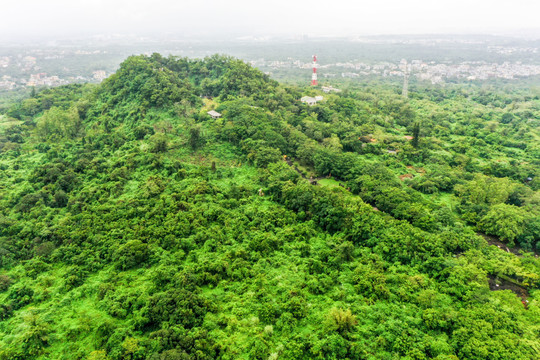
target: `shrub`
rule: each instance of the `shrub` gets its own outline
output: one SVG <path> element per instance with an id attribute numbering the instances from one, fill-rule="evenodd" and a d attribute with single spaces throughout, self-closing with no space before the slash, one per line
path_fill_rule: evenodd
<path id="1" fill-rule="evenodd" d="M 343 334 L 350 332 L 357 323 L 356 317 L 352 313 L 350 309 L 345 310 L 336 308 L 332 308 L 328 315 L 328 322 L 330 329 L 331 329 L 340 333 Z"/>
<path id="2" fill-rule="evenodd" d="M 139 240 L 131 240 L 123 245 L 115 252 L 114 257 L 116 261 L 116 267 L 122 270 L 125 270 L 136 267 L 148 260 L 151 253 L 147 243 L 143 243 Z"/>
<path id="3" fill-rule="evenodd" d="M 10 277 L 6 275 L 0 275 L 0 292 L 4 292 L 4 291 L 8 290 L 9 286 L 11 285 L 12 281 Z"/>
<path id="4" fill-rule="evenodd" d="M 10 288 L 7 298 L 7 300 L 10 300 L 10 305 L 12 306 L 13 310 L 17 310 L 31 303 L 34 295 L 34 291 L 26 285 L 21 285 L 17 284 Z"/>
<path id="5" fill-rule="evenodd" d="M 60 208 L 67 206 L 69 198 L 65 191 L 61 190 L 60 190 L 54 194 L 54 206 Z"/>
<path id="6" fill-rule="evenodd" d="M 154 135 L 154 128 L 148 125 L 139 125 L 141 126 L 137 126 L 133 131 L 133 134 L 136 139 L 138 140 L 142 140 L 147 135 Z"/>
<path id="7" fill-rule="evenodd" d="M 204 319 L 206 313 L 213 310 L 212 304 L 203 297 L 194 292 L 183 289 L 176 289 L 165 292 L 159 293 L 149 298 L 146 308 L 146 315 L 151 324 L 157 325 L 162 322 L 167 322 L 170 324 L 178 324 L 188 328 L 201 325 Z"/>

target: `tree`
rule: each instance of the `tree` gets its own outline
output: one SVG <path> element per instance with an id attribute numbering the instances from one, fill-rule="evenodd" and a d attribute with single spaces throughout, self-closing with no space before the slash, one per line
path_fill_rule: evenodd
<path id="1" fill-rule="evenodd" d="M 10 277 L 6 275 L 0 275 L 0 292 L 3 292 L 7 290 L 11 284 L 12 281 Z"/>
<path id="2" fill-rule="evenodd" d="M 528 216 L 526 211 L 516 206 L 502 203 L 502 204 L 493 205 L 486 215 L 479 221 L 478 228 L 488 234 L 498 236 L 503 240 L 509 242 L 510 245 L 514 245 L 514 240 L 523 234 L 525 230 L 525 222 Z"/>
<path id="3" fill-rule="evenodd" d="M 417 148 L 419 143 L 420 131 L 420 121 L 419 123 L 418 121 L 414 123 L 412 133 L 413 138 L 411 143 L 414 148 Z"/>
<path id="4" fill-rule="evenodd" d="M 252 157 L 255 164 L 260 167 L 265 168 L 271 163 L 278 162 L 281 158 L 281 152 L 277 149 L 271 147 L 265 146 L 260 146 L 255 152 L 254 156 Z"/>
<path id="5" fill-rule="evenodd" d="M 68 110 L 63 110 L 57 107 L 53 107 L 45 112 L 38 120 L 36 129 L 38 134 L 42 140 L 58 140 L 64 138 L 74 138 L 80 135 L 82 128 L 82 123 L 78 113 L 77 109 L 73 107 Z"/>
<path id="6" fill-rule="evenodd" d="M 328 315 L 328 324 L 331 329 L 338 332 L 343 335 L 351 331 L 357 323 L 356 316 L 352 314 L 350 309 L 345 310 L 338 308 L 333 307 L 330 311 Z"/>
<path id="7" fill-rule="evenodd" d="M 133 129 L 133 134 L 137 140 L 142 140 L 147 135 L 154 135 L 154 128 L 149 125 L 140 125 Z"/>
<path id="8" fill-rule="evenodd" d="M 190 127 L 189 132 L 189 139 L 188 141 L 189 145 L 193 151 L 197 150 L 200 144 L 201 140 L 201 128 L 200 124 L 198 124 Z"/>
<path id="9" fill-rule="evenodd" d="M 167 151 L 168 149 L 168 140 L 165 134 L 156 134 L 151 137 L 152 144 L 151 151 L 154 153 L 163 153 Z"/>
<path id="10" fill-rule="evenodd" d="M 54 203 L 55 207 L 60 207 L 58 208 L 65 207 L 68 203 L 69 199 L 68 196 L 65 191 L 61 190 L 60 190 L 54 194 Z"/>
<path id="11" fill-rule="evenodd" d="M 139 240 L 131 240 L 126 243 L 118 248 L 114 255 L 115 260 L 117 261 L 116 265 L 118 269 L 126 270 L 138 266 L 144 262 L 149 258 L 151 253 L 149 248 L 147 244 L 143 243 Z"/>

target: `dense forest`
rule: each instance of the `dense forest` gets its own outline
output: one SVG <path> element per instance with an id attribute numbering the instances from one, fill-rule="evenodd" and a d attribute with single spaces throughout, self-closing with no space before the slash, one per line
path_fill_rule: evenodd
<path id="1" fill-rule="evenodd" d="M 392 85 L 350 85 L 339 93 L 323 94 L 320 89 L 280 84 L 240 60 L 218 55 L 199 60 L 156 55 L 128 57 L 115 74 L 99 85 L 71 85 L 40 91 L 8 107 L 0 117 L 0 359 L 432 359 L 539 359 L 540 347 L 540 92 L 530 89 L 491 89 L 469 86 L 412 89 L 407 100 Z M 299 101 L 302 96 L 324 95 L 324 99 L 311 107 Z M 210 118 L 209 110 L 219 111 L 222 117 Z"/>

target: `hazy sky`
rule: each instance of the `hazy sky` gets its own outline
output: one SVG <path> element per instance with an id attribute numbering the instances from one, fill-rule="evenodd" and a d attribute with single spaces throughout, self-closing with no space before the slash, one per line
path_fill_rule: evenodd
<path id="1" fill-rule="evenodd" d="M 6 40 L 15 40 L 22 37 L 65 36 L 118 33 L 123 34 L 138 34 L 183 33 L 191 36 L 199 34 L 222 36 L 226 34 L 236 35 L 337 35 L 461 33 L 494 33 L 513 32 L 523 29 L 540 29 L 540 0 L 342 0 L 275 0 L 267 1 L 243 0 L 0 0 L 0 37 Z"/>

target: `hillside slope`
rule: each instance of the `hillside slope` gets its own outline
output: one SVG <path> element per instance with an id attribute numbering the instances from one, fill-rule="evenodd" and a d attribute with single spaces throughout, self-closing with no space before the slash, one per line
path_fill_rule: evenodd
<path id="1" fill-rule="evenodd" d="M 537 359 L 540 354 L 540 261 L 530 251 L 537 250 L 540 238 L 539 145 L 540 100 L 535 94 L 506 94 L 470 89 L 413 92 L 407 102 L 389 88 L 353 88 L 338 94 L 324 94 L 324 101 L 311 108 L 297 100 L 304 95 L 319 95 L 318 90 L 284 87 L 241 61 L 219 55 L 198 61 L 153 55 L 129 57 L 115 74 L 98 86 L 74 85 L 43 91 L 8 110 L 0 126 L 0 359 L 396 359 Z M 477 232 L 493 235 L 520 255 L 491 246 Z M 224 116 L 214 120 L 206 113 L 213 108 Z"/>

